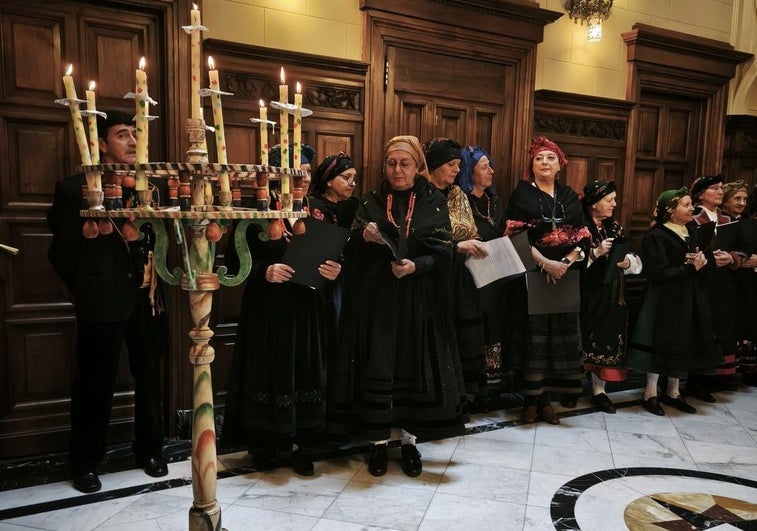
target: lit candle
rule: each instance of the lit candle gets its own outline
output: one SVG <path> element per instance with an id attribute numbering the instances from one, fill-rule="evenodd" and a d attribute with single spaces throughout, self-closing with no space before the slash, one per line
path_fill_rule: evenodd
<path id="1" fill-rule="evenodd" d="M 259 100 L 260 110 L 260 135 L 261 157 L 261 165 L 268 165 L 268 150 L 267 115 L 267 108 L 265 105 L 263 99 Z"/>
<path id="2" fill-rule="evenodd" d="M 294 96 L 294 103 L 296 107 L 294 111 L 293 138 L 293 165 L 294 169 L 300 169 L 301 165 L 301 136 L 302 132 L 301 128 L 302 116 L 302 101 L 301 86 L 298 81 L 296 84 L 296 92 Z"/>
<path id="3" fill-rule="evenodd" d="M 209 56 L 208 59 L 210 88 L 211 92 L 212 107 L 215 131 L 217 158 L 218 164 L 227 164 L 227 154 L 224 127 L 222 111 L 221 94 L 217 91 L 220 91 L 218 70 L 216 70 L 213 58 Z M 222 192 L 230 192 L 229 177 L 227 171 L 222 171 L 219 177 L 220 187 Z"/>
<path id="4" fill-rule="evenodd" d="M 193 8 L 191 11 L 191 25 L 193 28 L 190 33 L 191 61 L 191 118 L 196 119 L 201 119 L 200 110 L 200 79 L 201 75 L 200 70 L 200 42 L 201 38 L 199 26 L 201 25 L 200 11 L 197 9 L 197 5 L 193 3 Z"/>
<path id="5" fill-rule="evenodd" d="M 135 106 L 136 108 L 136 163 L 139 164 L 147 163 L 147 150 L 149 134 L 149 126 L 148 117 L 149 109 L 146 73 L 144 69 L 145 67 L 145 58 L 141 57 L 139 67 L 136 71 Z M 136 179 L 136 184 L 135 189 L 138 191 L 144 191 L 148 189 L 146 175 L 144 170 L 138 170 L 135 175 Z"/>
<path id="6" fill-rule="evenodd" d="M 91 163 L 96 166 L 100 162 L 99 153 L 98 134 L 97 123 L 95 89 L 95 81 L 90 81 L 89 86 L 89 90 L 86 91 L 87 109 L 89 112 L 88 116 L 89 136 L 89 144 Z"/>
<path id="7" fill-rule="evenodd" d="M 72 76 L 73 66 L 70 64 L 63 78 L 64 85 L 72 118 L 75 135 L 80 154 L 82 165 L 90 165 L 91 161 L 88 142 L 82 119 L 75 87 Z"/>
<path id="8" fill-rule="evenodd" d="M 288 110 L 286 107 L 288 104 L 288 87 L 285 83 L 285 76 L 283 67 L 281 67 L 280 75 L 281 83 L 279 87 L 280 119 L 280 139 L 281 168 L 289 168 L 289 151 L 288 128 Z M 281 194 L 289 194 L 289 176 L 286 174 L 281 174 Z"/>

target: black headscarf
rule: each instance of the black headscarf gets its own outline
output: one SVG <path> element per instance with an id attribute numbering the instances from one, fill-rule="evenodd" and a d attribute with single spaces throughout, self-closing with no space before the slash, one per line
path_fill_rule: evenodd
<path id="1" fill-rule="evenodd" d="M 315 197 L 319 197 L 326 191 L 328 182 L 329 182 L 348 169 L 356 167 L 348 154 L 341 152 L 337 155 L 332 155 L 328 157 L 321 163 L 313 174 L 311 186 Z"/>

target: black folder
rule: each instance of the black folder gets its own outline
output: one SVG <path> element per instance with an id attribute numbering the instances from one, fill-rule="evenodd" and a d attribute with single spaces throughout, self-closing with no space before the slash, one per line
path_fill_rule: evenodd
<path id="1" fill-rule="evenodd" d="M 569 270 L 556 284 L 548 283 L 545 274 L 538 271 L 530 271 L 526 273 L 528 300 L 528 315 L 563 313 L 575 313 L 580 311 L 580 272 L 576 270 Z"/>
<path id="2" fill-rule="evenodd" d="M 323 286 L 325 279 L 318 271 L 318 267 L 327 260 L 339 260 L 343 249 L 352 233 L 347 229 L 310 217 L 302 219 L 306 226 L 306 233 L 293 235 L 282 258 L 282 262 L 292 267 L 295 271 L 290 282 L 297 283 L 319 289 Z"/>
<path id="3" fill-rule="evenodd" d="M 711 247 L 715 233 L 716 226 L 716 222 L 709 222 L 704 224 L 696 226 L 693 230 L 690 230 L 690 239 L 689 246 L 691 252 L 696 252 L 697 247 L 701 252 L 712 250 Z"/>
<path id="4" fill-rule="evenodd" d="M 608 254 L 608 262 L 603 279 L 603 284 L 611 284 L 617 277 L 618 270 L 617 263 L 623 261 L 630 250 L 630 242 L 624 237 L 622 238 L 615 238 L 610 251 Z"/>

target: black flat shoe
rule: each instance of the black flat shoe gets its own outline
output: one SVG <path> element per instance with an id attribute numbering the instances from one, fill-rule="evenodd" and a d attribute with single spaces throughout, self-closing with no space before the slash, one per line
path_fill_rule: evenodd
<path id="1" fill-rule="evenodd" d="M 292 461 L 292 468 L 298 475 L 305 476 L 314 476 L 314 465 L 312 460 L 308 457 L 297 451 L 293 456 Z"/>
<path id="2" fill-rule="evenodd" d="M 560 405 L 566 408 L 572 409 L 577 407 L 577 404 L 580 397 L 568 395 L 564 395 L 560 400 Z"/>
<path id="3" fill-rule="evenodd" d="M 82 493 L 91 493 L 99 491 L 102 487 L 101 483 L 96 472 L 87 472 L 73 477 L 73 486 Z"/>
<path id="4" fill-rule="evenodd" d="M 660 404 L 659 398 L 656 396 L 643 400 L 643 407 L 649 412 L 655 415 L 659 416 L 663 416 L 666 414 Z"/>
<path id="5" fill-rule="evenodd" d="M 614 405 L 609 398 L 605 393 L 602 393 L 597 395 L 593 395 L 591 399 L 591 403 L 600 410 L 606 413 L 611 414 L 616 413 L 616 409 Z"/>
<path id="6" fill-rule="evenodd" d="M 706 391 L 699 389 L 695 389 L 686 393 L 688 397 L 692 397 L 704 402 L 710 403 L 714 403 L 718 400 L 710 393 Z"/>
<path id="7" fill-rule="evenodd" d="M 260 471 L 272 470 L 279 465 L 279 461 L 273 450 L 259 450 L 253 453 L 252 466 L 255 470 Z"/>
<path id="8" fill-rule="evenodd" d="M 152 477 L 162 477 L 168 475 L 168 470 L 166 461 L 162 456 L 159 455 L 155 456 L 151 456 L 138 460 L 138 465 L 143 468 L 146 474 Z"/>
<path id="9" fill-rule="evenodd" d="M 370 474 L 376 477 L 382 476 L 387 473 L 388 463 L 388 449 L 387 444 L 374 444 L 368 463 L 368 467 Z"/>
<path id="10" fill-rule="evenodd" d="M 422 473 L 422 464 L 421 455 L 414 444 L 403 444 L 401 447 L 401 455 L 402 453 L 401 465 L 403 472 L 410 477 L 416 477 Z"/>
<path id="11" fill-rule="evenodd" d="M 697 412 L 697 410 L 686 402 L 682 395 L 676 398 L 672 398 L 666 394 L 662 394 L 662 402 L 667 405 L 671 406 L 683 412 L 692 414 Z"/>

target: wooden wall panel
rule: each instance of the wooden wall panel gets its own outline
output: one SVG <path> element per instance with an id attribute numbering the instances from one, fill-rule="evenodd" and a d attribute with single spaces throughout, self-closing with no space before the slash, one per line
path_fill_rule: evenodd
<path id="1" fill-rule="evenodd" d="M 658 144 L 658 133 L 659 107 L 640 106 L 638 110 L 638 137 L 636 153 L 641 157 L 655 157 L 659 154 L 657 152 Z"/>
<path id="2" fill-rule="evenodd" d="M 667 114 L 666 126 L 667 124 L 667 134 L 665 138 L 665 158 L 672 161 L 686 161 L 689 157 L 688 149 L 690 149 L 692 140 L 691 135 L 694 131 L 692 120 L 692 113 L 691 109 L 679 109 L 671 108 Z"/>
<path id="3" fill-rule="evenodd" d="M 20 249 L 19 253 L 14 259 L 14 264 L 17 269 L 23 271 L 23 275 L 17 275 L 10 279 L 7 304 L 8 310 L 29 310 L 31 305 L 47 309 L 54 305 L 61 309 L 73 310 L 69 297 L 47 260 L 47 251 L 52 240 L 52 236 L 44 223 L 39 222 L 33 225 L 22 222 L 10 224 L 13 245 Z"/>
<path id="4" fill-rule="evenodd" d="M 728 116 L 726 124 L 726 149 L 723 164 L 723 172 L 726 182 L 742 180 L 747 184 L 751 191 L 757 183 L 757 117 L 751 116 Z"/>

